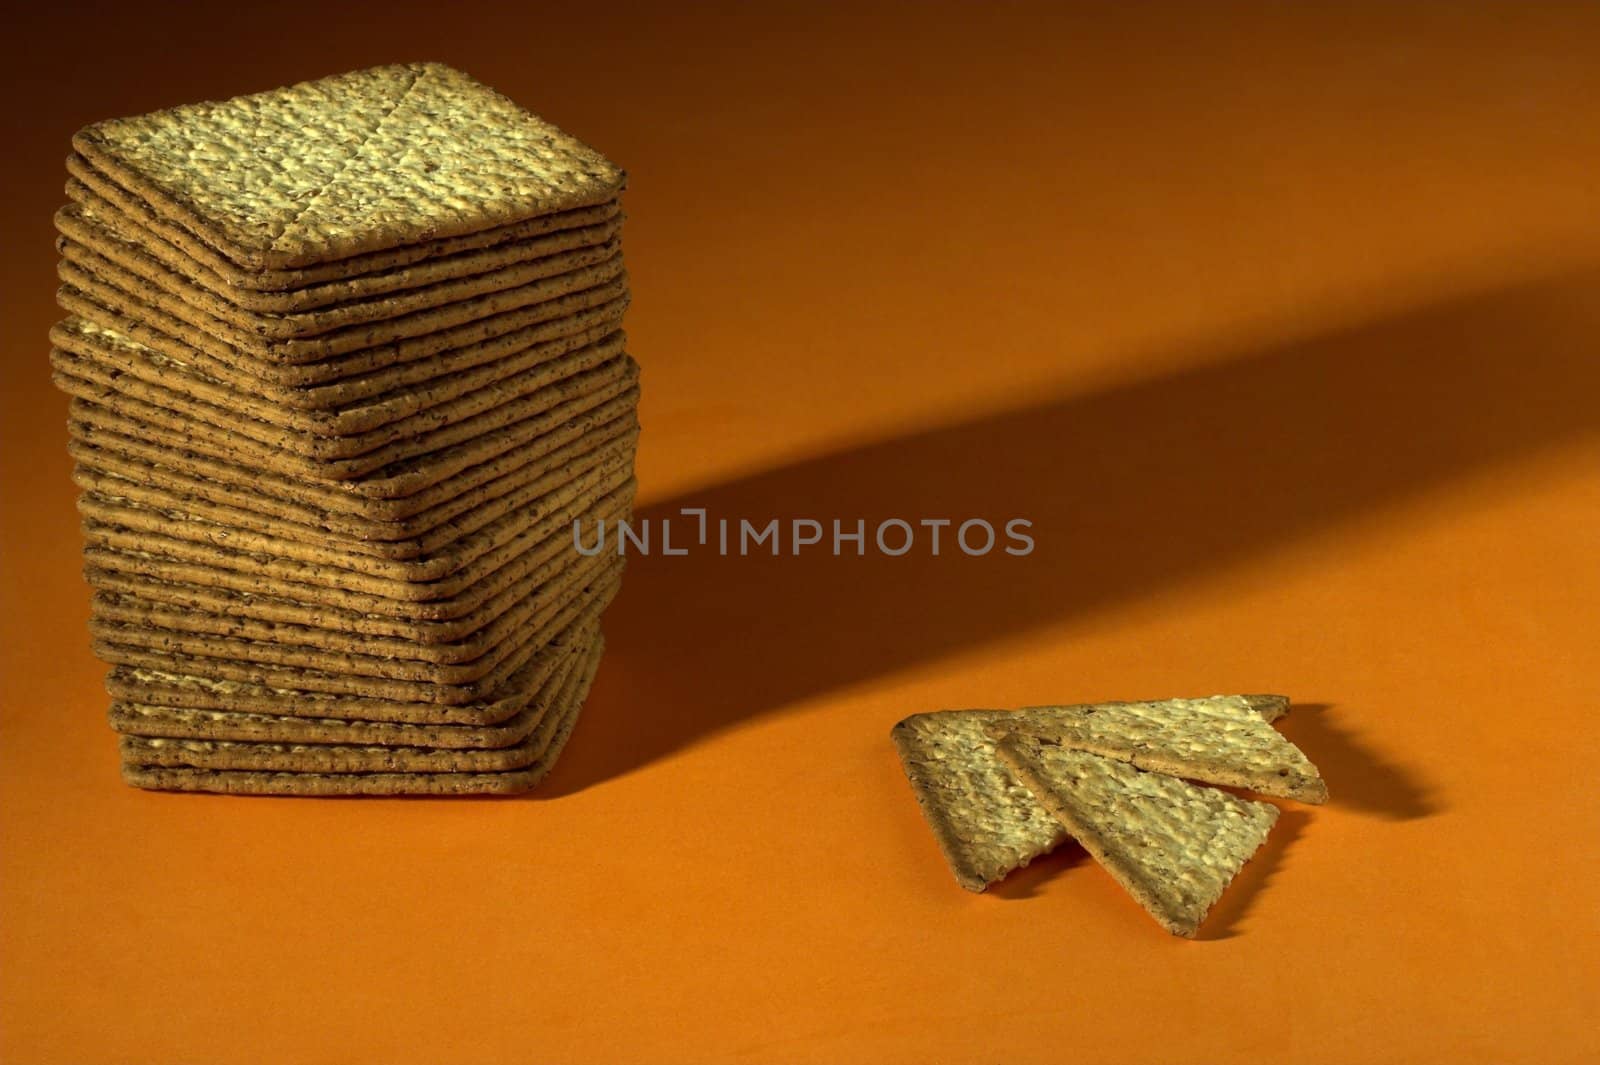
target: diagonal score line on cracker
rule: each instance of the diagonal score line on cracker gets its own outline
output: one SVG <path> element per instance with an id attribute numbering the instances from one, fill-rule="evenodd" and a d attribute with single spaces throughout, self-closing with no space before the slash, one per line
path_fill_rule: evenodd
<path id="1" fill-rule="evenodd" d="M 924 816 L 959 884 L 977 893 L 1065 841 L 1066 835 L 1058 822 L 1043 809 L 996 753 L 990 729 L 1048 724 L 1052 714 L 1078 706 L 1015 711 L 999 710 L 950 710 L 912 715 L 894 726 L 891 735 Z M 1280 695 L 1238 695 L 1196 700 L 1168 700 L 1175 703 L 1226 702 L 1256 715 L 1264 722 L 1272 722 L 1289 710 L 1289 698 Z M 1106 708 L 1125 704 L 1102 703 L 1082 705 Z"/>
<path id="2" fill-rule="evenodd" d="M 184 105 L 166 111 L 97 123 L 76 135 L 73 146 L 100 172 L 239 263 L 258 269 L 297 268 L 395 246 L 480 231 L 536 215 L 585 206 L 614 197 L 624 182 L 624 173 L 592 149 L 459 71 L 435 63 L 379 67 L 220 102 Z M 386 136 L 383 122 L 404 103 L 397 95 L 402 85 L 420 86 L 427 106 L 405 103 L 406 118 L 379 156 L 395 160 L 388 166 L 351 166 L 363 145 Z"/>
<path id="3" fill-rule="evenodd" d="M 1165 928 L 1176 935 L 1192 937 L 1226 887 L 1263 842 L 1279 814 L 1271 804 L 1241 798 L 1162 774 L 1142 771 L 1124 762 L 1048 743 L 1024 733 L 1013 733 L 997 743 L 996 751 L 1046 810 Z"/>
<path id="4" fill-rule="evenodd" d="M 323 198 L 331 195 L 342 177 L 348 173 L 352 166 L 379 137 L 385 126 L 401 108 L 417 87 L 432 72 L 427 68 L 410 71 L 403 87 L 352 151 L 343 160 L 334 174 L 312 195 L 303 199 L 291 217 L 283 221 L 270 236 L 267 250 L 278 251 L 299 224 Z"/>

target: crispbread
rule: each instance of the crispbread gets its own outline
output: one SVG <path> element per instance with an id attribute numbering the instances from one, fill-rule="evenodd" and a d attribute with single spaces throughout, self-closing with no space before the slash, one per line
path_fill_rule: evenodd
<path id="1" fill-rule="evenodd" d="M 1270 804 L 1243 799 L 1159 773 L 1144 772 L 1124 762 L 1055 745 L 1021 732 L 998 741 L 997 754 L 1074 839 L 1095 857 L 1164 928 L 1177 935 L 1192 937 L 1227 885 L 1260 846 L 1279 814 Z"/>
<path id="2" fill-rule="evenodd" d="M 436 428 L 426 428 L 431 411 L 413 416 L 420 431 L 406 436 L 398 424 L 383 427 L 364 437 L 320 438 L 287 431 L 255 418 L 236 413 L 230 427 L 227 409 L 192 400 L 161 386 L 133 381 L 61 349 L 51 349 L 54 384 L 69 395 L 176 433 L 186 446 L 203 440 L 234 460 L 259 461 L 276 471 L 339 480 L 360 480 L 365 494 L 379 494 L 370 487 L 388 482 L 389 469 L 410 463 L 413 468 L 429 468 L 437 454 L 457 448 L 471 449 L 464 464 L 471 465 L 504 451 L 497 431 L 529 421 L 567 403 L 587 399 L 591 407 L 630 388 L 637 372 L 623 350 L 620 334 L 599 344 L 528 372 L 537 379 L 564 374 L 498 404 Z M 307 452 L 336 452 L 337 458 Z M 587 362 L 589 368 L 567 372 Z"/>
<path id="3" fill-rule="evenodd" d="M 96 123 L 75 135 L 72 146 L 100 171 L 239 265 L 254 269 L 296 268 L 403 245 L 492 229 L 527 218 L 609 201 L 624 184 L 624 173 L 591 149 L 457 70 L 432 62 L 373 68 L 223 101 L 186 105 L 151 114 Z"/>
<path id="4" fill-rule="evenodd" d="M 557 532 L 512 563 L 518 577 L 509 581 L 497 574 L 490 588 L 505 587 L 483 598 L 482 603 L 462 616 L 445 620 L 417 621 L 352 610 L 315 593 L 296 598 L 297 589 L 279 588 L 265 594 L 233 591 L 216 579 L 218 571 L 189 572 L 190 581 L 173 581 L 96 565 L 85 567 L 85 578 L 91 588 L 161 606 L 234 619 L 326 629 L 351 635 L 387 637 L 422 645 L 457 642 L 475 634 L 529 595 L 549 585 L 571 564 L 567 528 L 558 526 Z M 626 513 L 626 504 L 613 499 L 591 510 L 596 519 L 610 521 Z"/>
<path id="5" fill-rule="evenodd" d="M 317 472 L 326 464 L 337 471 L 378 462 L 387 465 L 463 442 L 461 423 L 472 421 L 482 434 L 575 397 L 569 391 L 601 385 L 620 376 L 625 364 L 617 363 L 608 374 L 577 383 L 587 372 L 617 360 L 625 341 L 621 331 L 595 332 L 559 342 L 569 349 L 508 379 L 449 398 L 439 404 L 359 432 L 330 436 L 296 423 L 297 417 L 175 367 L 103 351 L 86 354 L 54 348 L 51 353 L 52 366 L 71 379 L 71 393 L 115 406 L 129 398 L 162 410 L 168 418 L 208 425 L 283 453 L 284 460 Z M 543 394 L 536 404 L 530 398 Z"/>
<path id="6" fill-rule="evenodd" d="M 545 773 L 570 730 L 602 652 L 597 620 L 620 588 L 624 552 L 581 552 L 568 525 L 631 517 L 639 368 L 626 351 L 620 320 L 629 300 L 620 244 L 622 172 L 597 154 L 454 69 L 405 63 L 241 98 L 95 124 L 75 136 L 66 207 L 58 211 L 59 301 L 71 316 L 53 331 L 52 379 L 69 396 L 94 652 L 108 663 L 127 780 L 146 786 L 320 794 L 470 793 L 521 790 Z"/>
<path id="7" fill-rule="evenodd" d="M 177 709 L 204 714 L 222 713 L 264 717 L 270 720 L 304 719 L 465 730 L 496 729 L 515 720 L 549 672 L 554 660 L 549 650 L 583 640 L 585 631 L 596 626 L 606 601 L 601 599 L 580 600 L 562 612 L 560 622 L 551 628 L 550 639 L 530 653 L 527 661 L 509 675 L 504 685 L 483 700 L 452 706 L 409 702 L 361 696 L 268 687 L 238 680 L 116 665 L 106 675 L 106 689 L 114 700 L 156 710 Z M 416 739 L 415 745 L 452 746 L 451 742 Z M 471 741 L 463 746 L 488 746 Z M 364 738 L 352 742 L 380 742 Z"/>
<path id="8" fill-rule="evenodd" d="M 274 795 L 431 795 L 510 794 L 526 791 L 542 780 L 549 772 L 570 737 L 598 666 L 598 654 L 581 670 L 575 670 L 552 712 L 546 714 L 533 734 L 523 743 L 540 748 L 539 758 L 524 768 L 496 773 L 379 773 L 329 774 L 149 767 L 125 760 L 121 769 L 125 781 L 136 786 L 155 789 Z"/>
<path id="9" fill-rule="evenodd" d="M 464 467 L 411 494 L 389 498 L 364 497 L 350 490 L 347 482 L 322 483 L 263 470 L 183 446 L 174 434 L 76 399 L 69 406 L 69 452 L 80 462 L 96 462 L 101 469 L 116 470 L 115 458 L 127 464 L 153 465 L 199 477 L 208 490 L 193 490 L 192 495 L 228 505 L 241 505 L 240 492 L 257 497 L 262 510 L 339 534 L 371 540 L 398 540 L 421 534 L 479 504 L 520 487 L 545 473 L 543 459 L 598 427 L 624 421 L 635 425 L 638 390 L 636 386 L 594 406 L 585 398 L 549 411 L 536 425 L 516 427 L 514 447 L 480 463 Z"/>
<path id="10" fill-rule="evenodd" d="M 286 507 L 264 495 L 217 503 L 216 496 L 245 495 L 165 467 L 120 461 L 90 449 L 76 449 L 81 457 L 72 474 L 77 486 L 98 496 L 125 499 L 147 508 L 184 515 L 188 518 L 374 557 L 404 560 L 435 553 L 545 492 L 548 483 L 540 477 L 461 510 L 449 519 L 412 537 L 376 539 L 343 533 L 281 516 Z M 550 470 L 571 469 L 575 474 L 620 449 L 631 455 L 637 443 L 638 429 L 621 419 L 550 453 L 546 464 Z"/>
<path id="11" fill-rule="evenodd" d="M 457 537 L 449 533 L 466 534 L 498 516 L 508 506 L 538 489 L 533 485 L 544 473 L 544 463 L 534 462 L 473 489 L 454 500 L 399 522 L 366 522 L 264 493 L 254 496 L 238 481 L 220 482 L 214 479 L 215 466 L 189 473 L 184 469 L 126 457 L 124 453 L 70 439 L 69 452 L 77 461 L 77 469 L 101 477 L 138 482 L 190 501 L 202 501 L 258 515 L 270 522 L 291 523 L 312 539 L 317 534 L 347 542 L 359 542 L 378 556 L 416 557 L 409 543 L 430 550 Z M 636 418 L 630 413 L 592 429 L 590 434 L 548 452 L 551 464 L 559 463 L 568 448 L 601 448 L 612 443 L 635 441 L 638 433 Z M 107 495 L 128 494 L 107 489 Z M 80 483 L 91 489 L 99 485 Z"/>
<path id="12" fill-rule="evenodd" d="M 189 422 L 158 407 L 57 369 L 51 379 L 77 401 L 68 409 L 74 421 L 115 426 L 137 421 L 141 428 L 131 433 L 170 448 L 192 451 L 227 462 L 260 464 L 263 469 L 291 476 L 319 477 L 324 483 L 342 481 L 338 489 L 353 497 L 391 500 L 419 493 L 463 471 L 503 456 L 521 445 L 561 428 L 565 421 L 636 389 L 637 365 L 626 356 L 429 436 L 460 441 L 420 455 L 387 461 L 389 447 L 352 459 L 316 464 L 316 472 L 305 469 L 306 459 L 286 455 L 249 437 L 202 423 Z M 527 416 L 508 422 L 517 413 Z"/>
<path id="13" fill-rule="evenodd" d="M 525 544 L 528 527 L 571 503 L 596 501 L 621 487 L 632 478 L 632 451 L 626 444 L 614 444 L 595 455 L 585 456 L 550 474 L 527 499 L 497 519 L 431 553 L 403 559 L 389 559 L 198 520 L 183 511 L 153 508 L 124 498 L 105 497 L 92 492 L 80 493 L 78 508 L 92 542 L 100 531 L 122 530 L 140 536 L 161 537 L 150 544 L 180 542 L 194 546 L 187 556 L 232 569 L 240 554 L 266 560 L 265 566 L 315 565 L 321 577 L 310 582 L 408 600 L 434 599 L 454 594 L 468 580 L 494 572 L 495 564 L 483 561 L 486 557 L 508 562 L 511 555 L 495 555 L 512 544 Z M 305 571 L 295 568 L 291 580 Z"/>
<path id="14" fill-rule="evenodd" d="M 275 313 L 247 310 L 215 292 L 221 280 L 178 271 L 71 204 L 56 213 L 57 247 L 63 257 L 87 272 L 111 276 L 120 287 L 139 293 L 149 286 L 179 300 L 202 318 L 189 318 L 197 324 L 217 322 L 230 341 L 270 358 L 281 342 L 288 351 L 288 342 L 309 340 L 338 332 L 366 327 L 388 340 L 417 334 L 384 324 L 429 311 L 447 312 L 458 304 L 489 297 L 610 259 L 619 251 L 620 220 L 614 219 L 591 226 L 548 234 L 525 242 L 527 257 L 486 272 L 435 282 L 425 286 L 318 305 L 303 310 Z"/>
<path id="15" fill-rule="evenodd" d="M 201 647 L 248 648 L 237 654 L 250 660 L 330 669 L 343 667 L 326 663 L 377 661 L 386 667 L 379 675 L 439 681 L 453 679 L 455 673 L 480 672 L 490 666 L 503 647 L 551 603 L 562 600 L 573 589 L 590 582 L 606 560 L 556 556 L 523 581 L 489 600 L 481 615 L 473 616 L 475 627 L 451 640 L 422 641 L 406 637 L 377 636 L 360 632 L 360 623 L 345 626 L 333 610 L 321 610 L 315 625 L 266 620 L 240 612 L 221 614 L 194 608 L 181 608 L 137 594 L 99 586 L 92 598 L 91 633 L 136 630 L 138 645 L 197 653 L 213 653 Z"/>
<path id="16" fill-rule="evenodd" d="M 474 569 L 474 579 L 450 580 L 459 589 L 441 599 L 408 600 L 308 583 L 291 577 L 321 577 L 315 566 L 266 561 L 251 569 L 238 561 L 252 558 L 234 553 L 233 560 L 240 568 L 223 568 L 211 563 L 224 556 L 198 549 L 188 558 L 180 557 L 192 544 L 95 529 L 84 553 L 86 578 L 93 584 L 115 590 L 114 580 L 154 581 L 169 594 L 144 588 L 138 590 L 151 600 L 180 606 L 199 603 L 184 596 L 188 588 L 227 597 L 226 612 L 270 621 L 339 627 L 345 631 L 403 638 L 422 643 L 460 639 L 493 620 L 521 591 L 545 579 L 552 568 L 571 555 L 571 524 L 628 521 L 634 487 L 630 484 L 587 506 L 580 500 L 537 522 Z"/>
<path id="17" fill-rule="evenodd" d="M 551 298 L 480 324 L 458 327 L 441 337 L 432 335 L 309 363 L 286 365 L 257 360 L 151 305 L 143 304 L 94 279 L 89 292 L 67 283 L 57 289 L 57 303 L 69 313 L 125 335 L 174 361 L 196 366 L 218 377 L 242 382 L 275 402 L 305 410 L 332 410 L 403 387 L 501 359 L 531 346 L 592 325 L 583 315 L 629 300 L 626 275 L 618 270 L 590 268 L 550 283 Z"/>
<path id="18" fill-rule="evenodd" d="M 391 678 L 348 672 L 336 672 L 304 667 L 288 667 L 239 659 L 163 651 L 98 635 L 90 647 L 106 663 L 178 675 L 203 676 L 215 680 L 238 681 L 271 688 L 361 696 L 373 699 L 457 706 L 489 699 L 554 633 L 561 631 L 590 601 L 599 601 L 602 609 L 615 595 L 620 583 L 620 564 L 614 562 L 609 573 L 581 592 L 571 603 L 551 605 L 555 612 L 549 621 L 530 626 L 520 646 L 502 651 L 495 666 L 476 679 L 449 684 Z M 160 641 L 145 631 L 129 629 L 113 634 L 148 644 Z M 341 669 L 368 664 L 346 662 Z"/>
<path id="19" fill-rule="evenodd" d="M 571 668 L 575 650 L 590 648 L 599 632 L 594 619 L 587 619 L 571 627 L 562 637 L 540 649 L 523 668 L 509 678 L 504 691 L 521 695 L 521 707 L 498 725 L 439 725 L 375 722 L 337 718 L 235 712 L 212 709 L 193 709 L 117 701 L 108 710 L 108 719 L 114 730 L 125 735 L 165 739 L 290 744 L 372 745 L 456 749 L 508 748 L 533 733 L 560 688 L 550 682 Z"/>
<path id="20" fill-rule="evenodd" d="M 390 667 L 374 674 L 443 681 L 445 673 L 479 670 L 510 636 L 519 635 L 531 614 L 564 597 L 612 563 L 612 555 L 577 556 L 571 541 L 552 536 L 527 556 L 544 560 L 522 566 L 529 572 L 514 584 L 495 579 L 498 591 L 485 597 L 482 608 L 447 626 L 452 639 L 437 638 L 446 626 L 413 624 L 404 636 L 375 635 L 368 626 L 335 606 L 319 604 L 314 625 L 263 619 L 242 613 L 218 614 L 178 607 L 102 588 L 94 597 L 91 632 L 135 646 L 336 670 L 364 672 L 355 665 L 372 659 L 371 665 Z M 424 669 L 416 662 L 441 663 Z M 422 633 L 436 638 L 417 639 Z"/>
<path id="21" fill-rule="evenodd" d="M 996 755 L 990 730 L 1024 727 L 1036 713 L 1032 710 L 948 710 L 913 715 L 894 725 L 891 735 L 924 815 L 953 873 L 963 887 L 976 892 L 1056 847 L 1065 837 L 1060 825 L 1044 811 Z M 1287 711 L 1288 698 L 1274 695 L 1238 696 L 1269 721 Z M 1120 703 L 1084 704 L 1084 706 L 1116 706 Z"/>
<path id="22" fill-rule="evenodd" d="M 67 190 L 71 203 L 58 210 L 55 221 L 58 232 L 129 269 L 137 270 L 140 259 L 127 253 L 129 248 L 195 283 L 217 299 L 245 314 L 285 315 L 305 313 L 381 297 L 405 297 L 426 291 L 434 296 L 423 306 L 449 301 L 452 292 L 482 293 L 517 283 L 505 271 L 554 253 L 609 240 L 623 221 L 616 202 L 561 215 L 562 223 L 532 236 L 412 266 L 315 282 L 302 287 L 264 291 L 250 284 L 257 275 L 239 269 L 208 250 L 192 255 L 185 247 L 205 247 L 195 239 L 181 245 L 161 239 L 135 217 L 97 197 L 78 182 L 69 180 Z M 477 289 L 460 287 L 468 278 L 482 278 Z"/>
<path id="23" fill-rule="evenodd" d="M 422 346 L 430 354 L 450 349 L 457 328 L 471 329 L 479 340 L 493 335 L 499 317 L 619 276 L 622 272 L 621 245 L 615 240 L 550 256 L 529 267 L 517 267 L 529 276 L 521 285 L 441 305 L 303 337 L 258 337 L 198 306 L 185 297 L 198 297 L 192 284 L 166 272 L 158 284 L 62 236 L 55 239 L 61 258 L 56 261 L 56 276 L 66 285 L 75 286 L 113 307 L 156 307 L 204 334 L 216 337 L 211 345 L 223 345 L 252 359 L 292 365 L 320 361 L 369 349 L 390 349 L 410 340 Z"/>
<path id="24" fill-rule="evenodd" d="M 487 250 L 551 232 L 597 223 L 617 216 L 621 209 L 616 201 L 539 216 L 461 236 L 422 241 L 299 268 L 287 269 L 249 269 L 237 265 L 187 230 L 155 212 L 150 205 L 94 168 L 84 157 L 73 152 L 65 162 L 69 176 L 65 191 L 71 200 L 101 211 L 113 210 L 141 226 L 159 244 L 173 246 L 223 276 L 230 287 L 264 293 L 283 292 L 346 279 L 359 285 L 368 278 L 402 273 L 406 267 L 416 267 L 407 273 L 423 283 L 433 279 L 442 268 L 451 276 L 475 271 L 456 264 L 468 261 L 472 252 Z"/>
<path id="25" fill-rule="evenodd" d="M 214 373 L 213 366 L 175 360 L 120 333 L 73 316 L 54 327 L 50 337 L 57 348 L 215 407 L 250 411 L 252 417 L 279 427 L 321 437 L 348 437 L 391 426 L 390 433 L 412 432 L 458 420 L 465 414 L 488 409 L 550 377 L 560 362 L 585 349 L 603 352 L 606 339 L 619 335 L 624 301 L 618 300 L 567 319 L 559 336 L 539 342 L 496 361 L 418 381 L 332 410 L 304 410 L 292 403 L 277 402 L 278 397 L 230 368 Z M 482 402 L 498 390 L 504 398 Z M 591 358 L 578 364 L 585 367 L 596 363 Z M 427 422 L 416 420 L 425 413 Z"/>
<path id="26" fill-rule="evenodd" d="M 74 469 L 74 479 L 84 491 L 79 511 L 94 520 L 134 528 L 152 527 L 148 512 L 157 512 L 172 523 L 155 530 L 166 535 L 249 550 L 277 550 L 280 542 L 299 545 L 281 550 L 283 557 L 322 562 L 329 550 L 353 556 L 340 566 L 380 576 L 426 580 L 445 575 L 454 545 L 491 526 L 503 539 L 513 532 L 504 522 L 516 512 L 536 519 L 542 515 L 540 499 L 558 505 L 602 482 L 617 483 L 619 473 L 630 473 L 638 431 L 630 429 L 606 440 L 580 439 L 550 454 L 547 472 L 516 489 L 460 513 L 455 519 L 420 535 L 399 541 L 373 541 L 325 531 L 251 508 L 234 507 L 168 490 L 161 481 L 108 474 L 82 462 Z M 483 540 L 479 553 L 496 544 Z M 121 507 L 137 512 L 125 518 Z"/>
<path id="27" fill-rule="evenodd" d="M 1244 788 L 1267 795 L 1315 803 L 1327 801 L 1327 788 L 1315 766 L 1295 747 L 1239 698 L 1215 697 L 1210 699 L 1121 704 L 1103 707 L 1030 708 L 1031 719 L 1014 727 L 1059 745 L 1130 763 L 1140 768 L 1204 782 Z"/>
<path id="28" fill-rule="evenodd" d="M 188 767 L 218 770 L 333 773 L 412 772 L 502 772 L 526 767 L 543 752 L 538 742 L 540 721 L 534 721 L 520 740 L 508 745 L 484 748 L 442 748 L 396 745 L 333 743 L 304 744 L 257 740 L 180 739 L 123 734 L 119 744 L 125 761 L 150 767 Z M 590 668 L 590 659 L 598 660 L 602 648 L 599 639 L 563 651 L 560 663 L 532 701 L 543 709 L 555 704 L 575 672 Z"/>
<path id="29" fill-rule="evenodd" d="M 1035 802 L 1029 792 L 998 759 L 984 727 L 994 719 L 1010 716 L 1006 711 L 945 711 L 911 716 L 896 725 L 891 734 L 922 811 L 948 863 L 961 886 L 977 892 L 1058 845 L 1066 836 L 1060 824 Z"/>

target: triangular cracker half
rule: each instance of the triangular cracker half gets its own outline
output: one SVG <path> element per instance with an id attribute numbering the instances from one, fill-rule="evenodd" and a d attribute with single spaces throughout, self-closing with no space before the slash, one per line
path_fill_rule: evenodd
<path id="1" fill-rule="evenodd" d="M 1045 726 L 1060 707 L 1044 711 L 952 710 L 911 715 L 894 726 L 891 735 L 925 817 L 954 875 L 963 888 L 977 892 L 1059 845 L 1067 834 L 998 757 L 988 729 Z M 1178 703 L 1236 700 L 1270 722 L 1288 711 L 1289 699 L 1279 695 L 1243 695 L 1201 700 L 1171 700 Z M 1126 704 L 1102 703 L 1082 707 L 1109 708 Z"/>
<path id="2" fill-rule="evenodd" d="M 1090 853 L 1171 933 L 1191 938 L 1225 888 L 1264 841 L 1279 812 L 1270 804 L 1244 799 L 1162 774 L 1140 771 L 1127 763 L 1051 744 L 1036 737 L 1016 733 L 998 742 L 997 753 L 1070 834 Z"/>
<path id="3" fill-rule="evenodd" d="M 1327 788 L 1314 764 L 1240 697 L 1216 697 L 1207 699 L 1136 702 L 1087 706 L 1029 708 L 1005 722 L 1008 731 L 1024 731 L 1067 747 L 1130 763 L 1140 768 L 1207 783 L 1239 787 L 1263 794 L 1318 804 L 1327 801 Z"/>
<path id="4" fill-rule="evenodd" d="M 920 713 L 897 723 L 891 734 L 923 813 L 953 873 L 964 889 L 981 892 L 989 885 L 1065 841 L 1066 832 L 999 759 L 986 727 L 997 720 L 1014 716 L 1008 711 L 972 711 Z"/>

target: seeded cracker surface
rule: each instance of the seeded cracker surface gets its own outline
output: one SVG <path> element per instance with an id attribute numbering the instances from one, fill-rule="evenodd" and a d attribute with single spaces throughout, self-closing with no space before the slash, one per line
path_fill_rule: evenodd
<path id="1" fill-rule="evenodd" d="M 1221 697 L 1212 699 L 1125 703 L 1098 707 L 1037 708 L 1018 728 L 1047 737 L 1061 745 L 1125 761 L 1146 769 L 1210 783 L 1246 788 L 1263 794 L 1315 803 L 1325 802 L 1328 791 L 1315 766 L 1301 752 L 1239 698 Z"/>
<path id="2" fill-rule="evenodd" d="M 1259 847 L 1278 816 L 1277 808 L 1163 774 L 1142 771 L 1124 762 L 1051 744 L 1024 734 L 1014 734 L 998 742 L 998 752 L 1044 807 L 1171 933 L 1191 938 L 1227 885 Z"/>
<path id="3" fill-rule="evenodd" d="M 220 102 L 199 103 L 88 126 L 75 137 L 74 146 L 92 164 L 148 200 L 154 209 L 195 231 L 231 260 L 256 268 L 295 268 L 398 245 L 482 230 L 527 218 L 611 200 L 623 183 L 621 171 L 578 141 L 461 72 L 430 62 L 374 68 Z"/>
<path id="4" fill-rule="evenodd" d="M 922 811 L 960 885 L 977 892 L 1060 844 L 1066 837 L 1058 822 L 1043 809 L 995 752 L 995 736 L 1020 727 L 1048 728 L 1060 713 L 1089 707 L 1106 708 L 1124 705 L 1118 702 L 1066 707 L 1045 707 L 1022 710 L 951 710 L 913 715 L 897 724 L 891 734 Z M 1254 694 L 1162 701 L 1175 704 L 1202 704 L 1229 699 L 1268 723 L 1288 712 L 1289 700 L 1282 695 Z"/>

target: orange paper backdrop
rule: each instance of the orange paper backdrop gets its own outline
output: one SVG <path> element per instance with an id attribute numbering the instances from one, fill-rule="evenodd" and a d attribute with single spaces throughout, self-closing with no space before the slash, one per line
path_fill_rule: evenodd
<path id="1" fill-rule="evenodd" d="M 205 11 L 54 6 L 18 25 L 9 45 L 3 407 L 3 897 L 0 1048 L 14 1062 L 1573 1062 L 1597 1060 L 1595 716 L 1600 696 L 1600 8 L 1575 4 L 1105 5 L 579 11 L 451 5 L 278 5 Z M 644 367 L 641 510 L 656 519 L 693 505 L 730 517 L 1032 519 L 1038 549 L 1029 557 L 638 559 L 606 624 L 611 648 L 571 748 L 543 789 L 517 801 L 298 801 L 140 793 L 121 784 L 87 620 L 61 398 L 48 383 L 55 209 L 71 132 L 84 122 L 414 57 L 458 64 L 627 165 L 632 348 Z M 1334 797 L 1325 808 L 1292 807 L 1193 943 L 1168 938 L 1083 852 L 1069 846 L 981 897 L 957 889 L 920 817 L 887 738 L 892 723 L 920 709 L 1238 691 L 1287 691 L 1301 704 L 1281 727 L 1323 768 Z"/>

